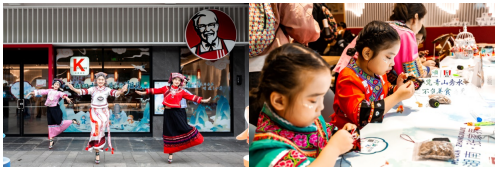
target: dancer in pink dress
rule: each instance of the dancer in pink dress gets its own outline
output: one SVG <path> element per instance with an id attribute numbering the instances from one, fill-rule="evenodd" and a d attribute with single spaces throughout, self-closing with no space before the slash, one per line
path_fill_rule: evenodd
<path id="1" fill-rule="evenodd" d="M 59 104 L 60 97 L 66 99 L 68 103 L 73 103 L 64 92 L 57 90 L 62 90 L 61 86 L 64 85 L 62 81 L 58 79 L 54 79 L 52 85 L 52 89 L 43 89 L 35 90 L 31 92 L 26 95 L 26 100 L 29 96 L 33 95 L 37 96 L 38 95 L 47 95 L 47 99 L 44 106 L 47 106 L 47 111 L 48 131 L 48 137 L 50 141 L 49 148 L 51 150 L 54 144 L 53 138 L 61 133 L 69 127 L 72 123 L 79 124 L 75 119 L 71 120 L 63 120 L 63 114 Z"/>

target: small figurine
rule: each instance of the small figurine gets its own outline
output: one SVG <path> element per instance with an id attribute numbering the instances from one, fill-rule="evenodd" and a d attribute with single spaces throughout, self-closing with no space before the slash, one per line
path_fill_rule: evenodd
<path id="1" fill-rule="evenodd" d="M 128 118 L 128 120 L 127 120 L 129 124 L 133 124 L 134 123 L 133 119 L 133 115 L 129 115 Z"/>
<path id="2" fill-rule="evenodd" d="M 423 104 L 419 102 L 415 102 L 418 104 L 418 107 L 422 107 L 423 105 Z"/>
<path id="3" fill-rule="evenodd" d="M 415 90 L 421 89 L 420 88 L 424 81 L 413 76 L 408 76 L 407 79 L 406 79 L 402 82 L 405 83 L 409 81 L 413 81 L 415 88 Z"/>
<path id="4" fill-rule="evenodd" d="M 399 113 L 403 113 L 404 111 L 404 109 L 403 105 L 402 105 L 398 106 L 398 107 L 396 112 Z"/>
<path id="5" fill-rule="evenodd" d="M 383 167 L 389 166 L 389 162 L 387 160 L 384 165 L 380 166 Z"/>
<path id="6" fill-rule="evenodd" d="M 81 123 L 84 124 L 86 124 L 86 118 L 84 114 L 81 119 Z"/>

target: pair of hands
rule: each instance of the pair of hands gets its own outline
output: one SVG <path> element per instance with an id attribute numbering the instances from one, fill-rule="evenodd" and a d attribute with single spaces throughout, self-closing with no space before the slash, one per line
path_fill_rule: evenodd
<path id="1" fill-rule="evenodd" d="M 433 60 L 428 60 L 425 58 L 426 57 L 424 56 L 429 54 L 429 51 L 427 50 L 423 51 L 419 51 L 419 54 L 420 60 L 423 66 L 425 66 L 432 67 L 436 65 L 436 62 Z"/>
<path id="2" fill-rule="evenodd" d="M 343 154 L 347 152 L 353 148 L 353 144 L 354 140 L 352 136 L 350 131 L 351 131 L 357 128 L 357 126 L 351 123 L 346 123 L 342 129 L 337 131 L 330 139 L 327 145 L 327 146 L 331 146 L 339 152 L 339 154 Z"/>
<path id="3" fill-rule="evenodd" d="M 210 101 L 211 97 L 207 98 L 209 99 L 202 99 L 201 102 L 204 103 L 208 103 Z M 137 94 L 142 95 L 146 95 L 146 92 L 142 91 L 135 91 Z"/>
<path id="4" fill-rule="evenodd" d="M 397 80 L 397 84 L 396 89 L 394 93 L 395 94 L 401 99 L 399 100 L 404 100 L 409 98 L 412 97 L 415 91 L 415 88 L 413 82 L 411 80 L 405 83 L 403 82 L 410 76 L 416 77 L 414 73 L 402 73 L 398 76 Z"/>

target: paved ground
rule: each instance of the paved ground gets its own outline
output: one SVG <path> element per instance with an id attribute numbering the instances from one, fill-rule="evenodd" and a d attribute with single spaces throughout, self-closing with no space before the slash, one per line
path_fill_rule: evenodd
<path id="1" fill-rule="evenodd" d="M 163 153 L 163 142 L 161 139 L 137 137 L 112 137 L 112 144 L 115 149 L 114 155 L 109 152 L 101 152 L 100 158 L 101 164 L 94 164 L 95 154 L 84 150 L 88 139 L 87 137 L 58 137 L 52 150 L 48 149 L 49 142 L 46 137 L 7 137 L 3 139 L 3 156 L 11 159 L 11 167 L 55 167 L 59 166 L 66 167 L 191 167 L 195 166 L 200 167 L 243 167 L 243 156 L 248 155 L 248 144 L 244 141 L 238 141 L 231 137 L 206 137 L 203 144 L 185 150 L 174 154 L 172 165 L 167 163 L 168 155 Z"/>

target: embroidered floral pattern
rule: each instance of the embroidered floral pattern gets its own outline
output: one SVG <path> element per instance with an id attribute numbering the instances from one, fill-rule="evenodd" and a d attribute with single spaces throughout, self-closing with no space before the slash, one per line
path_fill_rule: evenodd
<path id="1" fill-rule="evenodd" d="M 302 163 L 307 160 L 306 156 L 294 150 L 290 150 L 284 157 L 273 166 L 276 167 L 296 167 L 300 165 Z"/>
<path id="2" fill-rule="evenodd" d="M 272 132 L 276 131 L 280 129 L 277 125 L 270 125 L 266 127 L 265 130 L 267 132 Z"/>
<path id="3" fill-rule="evenodd" d="M 308 146 L 307 139 L 307 135 L 302 134 L 298 134 L 294 137 L 293 141 L 297 146 L 302 147 L 306 147 Z"/>
<path id="4" fill-rule="evenodd" d="M 295 134 L 294 133 L 294 132 L 286 130 L 283 130 L 278 134 L 288 139 L 293 139 Z"/>
<path id="5" fill-rule="evenodd" d="M 309 143 L 313 145 L 318 146 L 316 145 L 318 142 L 318 135 L 316 134 L 311 134 L 309 138 Z"/>
<path id="6" fill-rule="evenodd" d="M 380 87 L 382 87 L 382 85 L 380 81 L 379 81 L 381 77 L 377 78 L 370 76 L 364 72 L 363 72 L 361 68 L 358 67 L 355 60 L 353 59 L 352 58 L 347 66 L 347 67 L 353 70 L 357 75 L 359 77 L 363 80 L 367 80 L 365 81 L 370 85 L 369 87 L 372 91 L 372 95 L 369 97 L 370 101 L 375 101 L 380 95 L 383 91 L 381 91 Z"/>
<path id="7" fill-rule="evenodd" d="M 337 130 L 338 128 L 329 123 L 325 125 L 321 125 L 319 119 L 315 121 L 315 127 L 317 127 L 316 131 L 312 132 L 299 132 L 285 129 L 273 120 L 265 113 L 264 109 L 260 114 L 258 119 L 258 123 L 256 133 L 271 133 L 269 136 L 255 137 L 254 140 L 255 141 L 266 139 L 270 139 L 287 143 L 288 144 L 293 143 L 294 148 L 298 148 L 297 153 L 311 157 L 316 157 L 321 152 L 321 148 L 324 148 L 327 142 L 333 131 Z M 279 162 L 275 165 L 283 166 L 287 166 L 286 163 L 282 163 L 278 164 Z M 326 129 L 322 127 L 326 126 Z"/>
<path id="8" fill-rule="evenodd" d="M 323 149 L 325 147 L 326 143 L 325 139 L 322 138 L 324 137 L 318 137 L 318 140 L 319 144 L 318 145 L 320 149 Z"/>
<path id="9" fill-rule="evenodd" d="M 277 167 L 294 167 L 294 162 L 291 160 L 283 160 L 279 162 L 274 166 Z"/>

